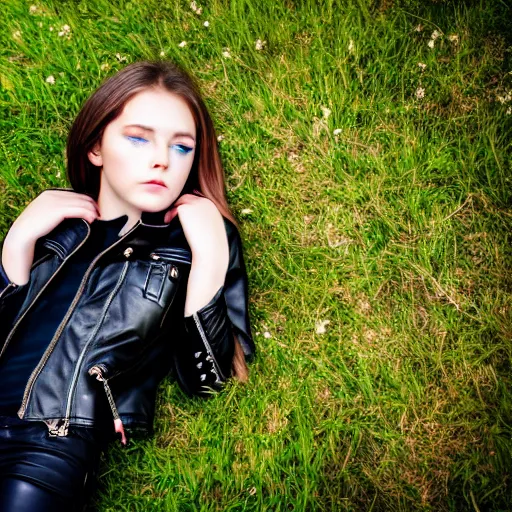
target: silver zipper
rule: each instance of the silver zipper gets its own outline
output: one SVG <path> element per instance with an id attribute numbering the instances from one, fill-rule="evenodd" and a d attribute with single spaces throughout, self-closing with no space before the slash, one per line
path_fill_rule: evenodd
<path id="1" fill-rule="evenodd" d="M 63 260 L 61 264 L 56 270 L 29 305 L 26 308 L 22 315 L 18 319 L 12 328 L 7 337 L 2 350 L 0 352 L 0 359 L 5 351 L 16 329 L 21 321 L 26 315 L 27 313 L 51 282 L 67 260 L 85 243 L 90 234 L 90 226 L 86 223 L 88 231 L 86 236 L 78 246 Z"/>
<path id="2" fill-rule="evenodd" d="M 199 332 L 204 345 L 212 362 L 214 363 L 213 372 L 216 376 L 217 380 L 216 382 L 225 381 L 226 379 L 222 372 L 214 355 L 205 333 L 198 317 L 197 313 L 193 313 L 193 318 L 197 328 Z M 209 360 L 208 357 L 205 359 Z"/>
<path id="3" fill-rule="evenodd" d="M 104 378 L 103 373 L 105 369 L 104 365 L 99 364 L 99 365 L 92 367 L 88 372 L 90 376 L 95 376 L 97 380 L 103 383 L 105 393 L 111 409 L 114 420 L 120 419 L 120 416 L 116 406 L 114 398 L 112 392 L 108 383 L 108 379 Z"/>
<path id="4" fill-rule="evenodd" d="M 89 275 L 97 261 L 107 252 L 117 245 L 135 230 L 141 221 L 138 221 L 126 234 L 95 258 L 89 266 L 81 282 L 78 290 L 64 318 L 59 326 L 48 347 L 42 357 L 39 363 L 32 373 L 28 381 L 25 389 L 21 406 L 18 412 L 18 416 L 22 419 L 26 411 L 26 407 L 29 397 L 32 388 L 35 380 L 43 369 L 55 346 L 68 320 L 81 296 Z M 90 228 L 87 222 L 88 233 L 86 237 L 78 247 L 68 256 L 36 297 L 29 307 L 34 303 L 63 265 L 87 239 L 90 234 Z M 23 317 L 21 317 L 11 331 L 9 339 L 13 332 Z"/>
<path id="5" fill-rule="evenodd" d="M 107 311 L 114 297 L 117 293 L 124 279 L 128 269 L 129 261 L 126 261 L 123 266 L 122 270 L 115 287 L 108 298 L 102 311 L 100 319 L 89 339 L 82 350 L 76 363 L 74 372 L 69 389 L 67 397 L 67 403 L 64 421 L 69 422 L 72 403 L 72 398 L 82 363 L 89 346 L 94 339 L 105 317 Z M 67 435 L 67 428 L 66 433 L 57 435 Z"/>
<path id="6" fill-rule="evenodd" d="M 10 282 L 10 284 L 9 282 L 1 293 L 0 291 L 0 300 L 6 294 L 9 289 L 18 287 L 20 285 L 18 285 L 14 283 Z"/>

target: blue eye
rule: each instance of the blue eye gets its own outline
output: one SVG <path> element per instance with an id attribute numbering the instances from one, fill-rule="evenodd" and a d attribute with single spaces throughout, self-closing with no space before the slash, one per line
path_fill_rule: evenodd
<path id="1" fill-rule="evenodd" d="M 148 140 L 141 137 L 131 136 L 127 136 L 127 139 L 135 145 L 142 145 L 148 142 Z"/>
<path id="2" fill-rule="evenodd" d="M 171 148 L 175 150 L 179 153 L 182 154 L 186 154 L 190 153 L 193 149 L 194 148 L 190 147 L 180 144 L 176 144 L 171 146 Z"/>

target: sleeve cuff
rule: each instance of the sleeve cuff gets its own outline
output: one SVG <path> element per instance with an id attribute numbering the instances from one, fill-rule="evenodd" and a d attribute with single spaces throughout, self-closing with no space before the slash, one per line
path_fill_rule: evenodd
<path id="1" fill-rule="evenodd" d="M 176 366 L 182 386 L 189 394 L 204 394 L 210 389 L 220 389 L 222 385 L 231 375 L 231 368 L 234 350 L 234 342 L 222 286 L 209 303 L 192 315 L 184 318 L 184 328 L 185 338 L 177 349 L 176 358 Z"/>

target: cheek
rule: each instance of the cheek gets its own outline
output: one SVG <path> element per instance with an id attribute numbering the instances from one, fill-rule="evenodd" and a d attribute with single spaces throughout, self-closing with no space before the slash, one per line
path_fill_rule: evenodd
<path id="1" fill-rule="evenodd" d="M 134 172 L 140 172 L 141 168 L 145 170 L 148 158 L 147 149 L 140 147 L 134 147 L 130 145 L 121 145 L 116 151 L 108 152 L 104 157 L 104 166 L 109 166 L 114 170 L 122 171 L 124 175 L 133 173 Z"/>
<path id="2" fill-rule="evenodd" d="M 189 155 L 171 154 L 170 161 L 170 168 L 173 173 L 177 176 L 183 177 L 184 175 L 186 181 L 189 174 L 193 164 L 194 158 L 193 154 Z"/>

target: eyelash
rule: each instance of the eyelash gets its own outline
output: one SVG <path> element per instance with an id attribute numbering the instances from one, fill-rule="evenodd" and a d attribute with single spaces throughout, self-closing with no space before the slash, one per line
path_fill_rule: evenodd
<path id="1" fill-rule="evenodd" d="M 192 147 L 186 146 L 182 144 L 175 144 L 169 147 L 176 149 L 180 154 L 185 154 L 183 155 L 190 153 L 193 149 Z M 127 136 L 127 139 L 131 142 L 136 146 L 140 146 L 145 144 L 149 141 L 146 139 L 141 137 L 131 136 Z"/>

